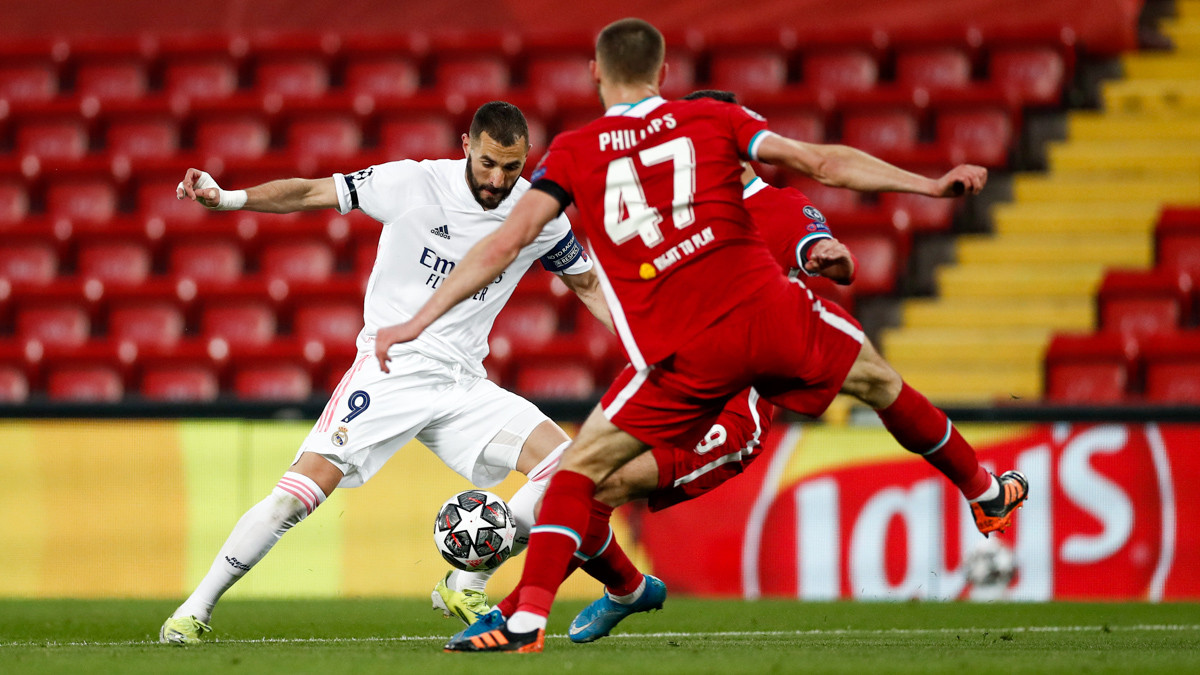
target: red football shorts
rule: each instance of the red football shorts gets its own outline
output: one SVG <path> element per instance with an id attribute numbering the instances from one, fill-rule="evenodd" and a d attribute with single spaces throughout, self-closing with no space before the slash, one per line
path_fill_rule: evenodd
<path id="1" fill-rule="evenodd" d="M 759 396 L 756 390 L 748 389 L 733 396 L 700 443 L 690 448 L 653 448 L 652 453 L 658 468 L 658 486 L 648 499 L 650 511 L 658 511 L 673 505 L 702 495 L 743 472 L 748 465 L 762 454 L 762 443 L 769 431 L 773 415 L 773 405 Z"/>
<path id="2" fill-rule="evenodd" d="M 820 416 L 838 393 L 865 340 L 859 323 L 836 304 L 816 298 L 802 282 L 779 277 L 777 283 L 771 283 L 705 329 L 668 358 L 640 372 L 626 366 L 603 396 L 600 405 L 612 424 L 652 447 L 693 447 L 704 438 L 730 397 L 751 386 L 775 405 L 812 417 Z"/>

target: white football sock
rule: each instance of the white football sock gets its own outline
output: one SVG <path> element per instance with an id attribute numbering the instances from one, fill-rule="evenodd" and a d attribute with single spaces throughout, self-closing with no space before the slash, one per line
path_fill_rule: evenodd
<path id="1" fill-rule="evenodd" d="M 209 571 L 189 598 L 174 612 L 173 617 L 193 616 L 200 621 L 209 622 L 214 607 L 220 597 L 265 556 L 286 531 L 301 521 L 327 498 L 321 490 L 309 477 L 293 472 L 286 472 L 269 496 L 248 510 L 237 523 L 217 555 Z"/>
<path id="2" fill-rule="evenodd" d="M 992 474 L 990 485 L 982 494 L 975 498 L 967 501 L 971 503 L 990 500 L 996 498 L 1000 493 L 1000 487 L 999 482 L 996 477 Z"/>
<path id="3" fill-rule="evenodd" d="M 606 591 L 607 594 L 610 599 L 619 604 L 626 605 L 632 604 L 638 600 L 646 589 L 646 579 L 644 574 L 639 585 L 635 591 L 627 595 L 619 596 L 614 595 Z"/>
<path id="4" fill-rule="evenodd" d="M 545 629 L 547 622 L 547 618 L 527 611 L 517 611 L 508 619 L 506 624 L 509 631 L 516 633 L 526 633 L 540 629 Z"/>
<path id="5" fill-rule="evenodd" d="M 570 441 L 562 444 L 550 453 L 528 473 L 529 479 L 507 502 L 512 512 L 516 527 L 516 533 L 510 559 L 522 552 L 528 545 L 530 531 L 536 520 L 536 505 L 547 489 L 550 477 L 564 449 Z M 495 570 L 470 572 L 455 570 L 447 581 L 447 586 L 452 590 L 459 592 L 470 590 L 484 592 L 488 581 L 495 574 Z"/>

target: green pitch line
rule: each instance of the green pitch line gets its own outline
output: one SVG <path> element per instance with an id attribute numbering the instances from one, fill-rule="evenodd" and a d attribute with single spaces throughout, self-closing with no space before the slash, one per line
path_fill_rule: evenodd
<path id="1" fill-rule="evenodd" d="M 468 672 L 475 668 L 516 667 L 523 673 L 755 673 L 778 672 L 965 673 L 986 665 L 986 672 L 1051 673 L 1163 673 L 1200 672 L 1200 603 L 1142 604 L 805 603 L 773 600 L 750 602 L 670 598 L 662 611 L 631 617 L 609 639 L 577 646 L 563 637 L 567 624 L 584 603 L 561 603 L 552 615 L 546 652 L 539 655 L 470 655 L 441 653 L 440 646 L 462 624 L 442 617 L 421 600 L 355 600 L 231 601 L 222 605 L 213 623 L 217 641 L 187 649 L 155 643 L 157 631 L 174 602 L 122 601 L 0 601 L 0 671 L 26 674 L 95 672 L 148 673 L 323 673 L 336 674 Z"/>

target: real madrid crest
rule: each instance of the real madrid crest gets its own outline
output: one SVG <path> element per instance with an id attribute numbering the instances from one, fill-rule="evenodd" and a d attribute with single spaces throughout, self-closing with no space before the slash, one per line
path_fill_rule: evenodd
<path id="1" fill-rule="evenodd" d="M 336 447 L 344 447 L 348 441 L 348 428 L 344 427 L 338 427 L 337 431 L 332 436 L 332 442 Z"/>

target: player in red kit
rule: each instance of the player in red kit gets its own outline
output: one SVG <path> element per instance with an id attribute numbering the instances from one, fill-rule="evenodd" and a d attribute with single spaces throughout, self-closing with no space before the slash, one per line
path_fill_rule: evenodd
<path id="1" fill-rule="evenodd" d="M 377 356 L 385 369 L 389 345 L 414 339 L 435 319 L 491 281 L 520 247 L 572 201 L 579 207 L 614 323 L 631 363 L 604 396 L 564 454 L 545 497 L 526 560 L 516 611 L 501 628 L 448 643 L 451 651 L 542 651 L 545 625 L 558 585 L 592 525 L 592 499 L 596 484 L 652 446 L 688 447 L 699 441 L 730 397 L 750 386 L 776 405 L 798 410 L 829 402 L 840 389 L 873 406 L 906 449 L 951 457 L 949 478 L 992 519 L 1003 523 L 1028 494 L 1024 478 L 1010 471 L 1003 484 L 980 466 L 973 452 L 942 413 L 900 379 L 851 322 L 824 307 L 802 284 L 783 277 L 741 202 L 741 160 L 762 160 L 810 175 L 827 184 L 867 191 L 896 190 L 948 197 L 957 183 L 973 194 L 983 186 L 987 173 L 979 167 L 958 167 L 937 180 L 915 175 L 844 146 L 815 146 L 772 135 L 763 119 L 736 105 L 708 100 L 666 102 L 656 94 L 664 72 L 662 35 L 645 21 L 626 19 L 607 26 L 599 35 L 593 71 L 607 115 L 577 131 L 559 134 L 533 177 L 533 186 L 502 226 L 474 247 L 411 320 L 379 331 Z M 845 350 L 846 336 L 861 346 Z"/>

